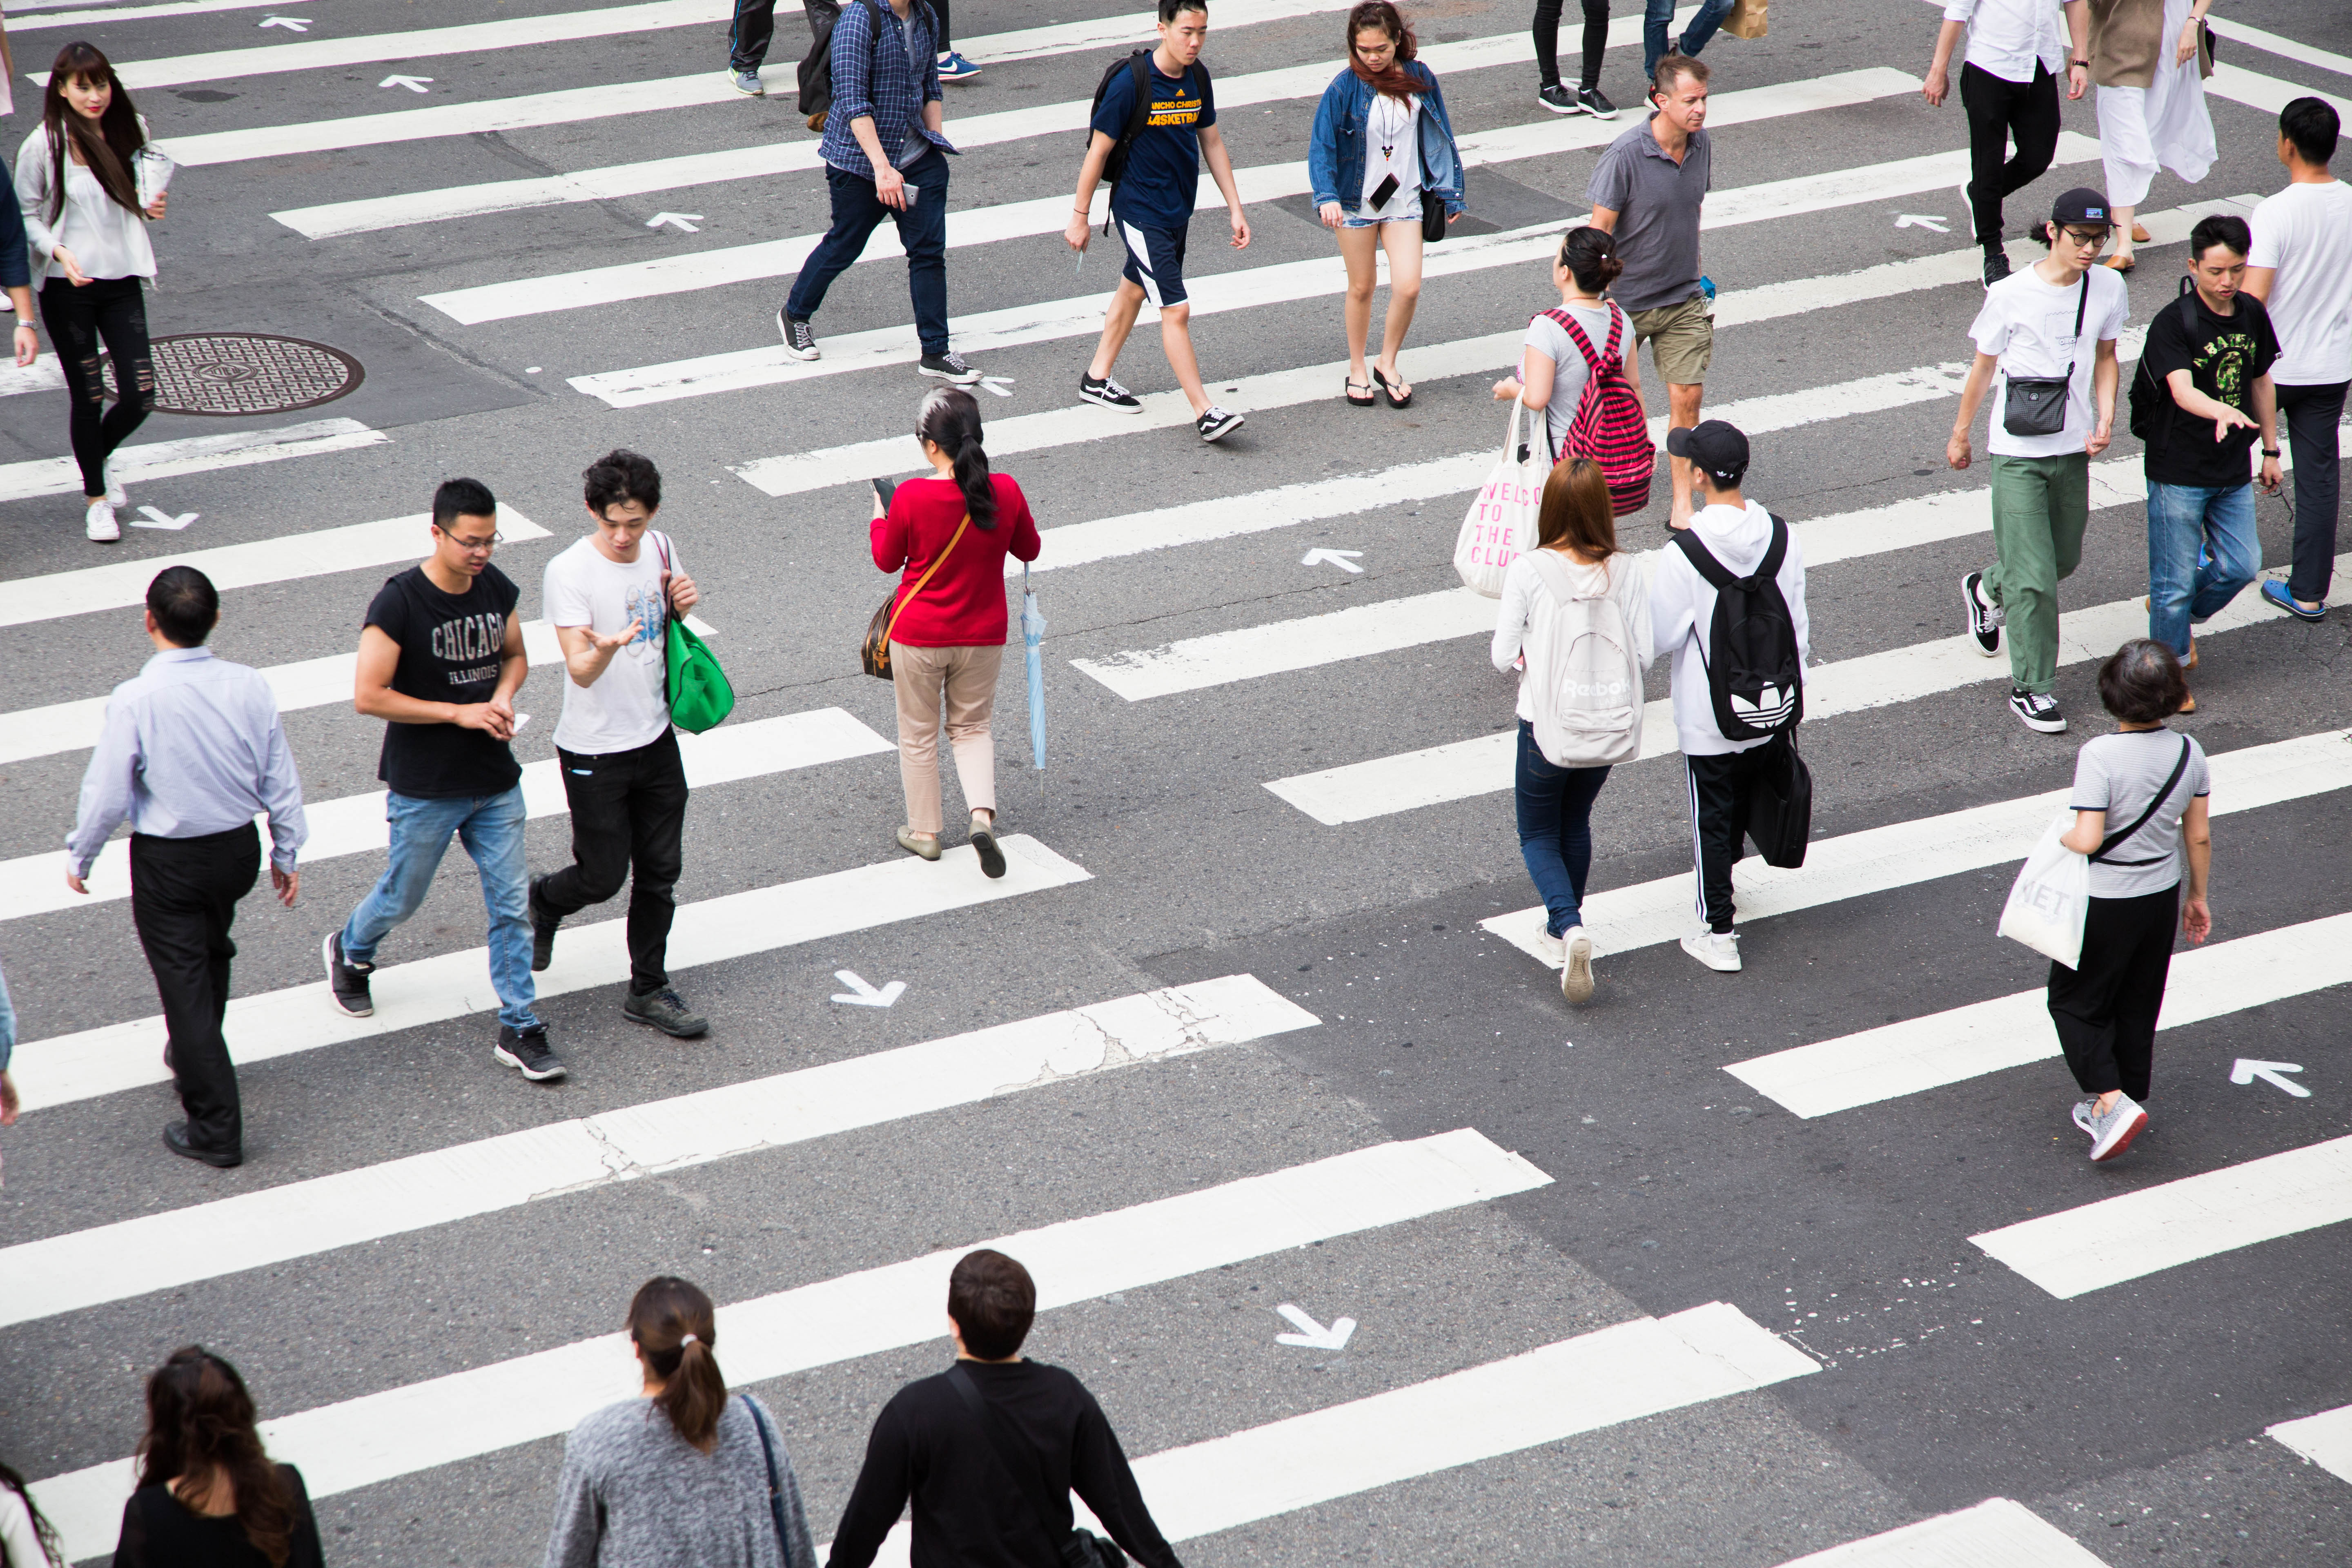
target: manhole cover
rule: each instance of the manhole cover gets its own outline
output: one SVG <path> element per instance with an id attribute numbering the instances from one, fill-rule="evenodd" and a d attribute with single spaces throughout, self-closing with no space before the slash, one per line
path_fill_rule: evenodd
<path id="1" fill-rule="evenodd" d="M 358 362 L 337 349 L 308 341 L 266 334 L 236 332 L 175 335 L 154 339 L 151 350 L 157 380 L 155 406 L 158 412 L 203 416 L 239 416 L 305 409 L 340 397 L 360 386 L 365 374 Z M 110 360 L 102 373 L 110 398 L 115 395 L 114 369 Z"/>

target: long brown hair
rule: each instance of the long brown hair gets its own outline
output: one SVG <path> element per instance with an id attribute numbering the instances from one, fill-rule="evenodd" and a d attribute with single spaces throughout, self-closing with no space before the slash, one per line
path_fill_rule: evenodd
<path id="1" fill-rule="evenodd" d="M 715 1447 L 717 1426 L 727 1399 L 727 1387 L 715 1358 L 715 1311 L 709 1298 L 695 1285 L 675 1277 L 656 1277 L 642 1286 L 633 1300 L 628 1312 L 628 1331 L 652 1374 L 663 1380 L 663 1391 L 655 1400 L 683 1440 L 708 1454 Z"/>
<path id="2" fill-rule="evenodd" d="M 1613 510 L 1607 483 L 1599 464 L 1588 458 L 1571 457 L 1556 464 L 1544 484 L 1539 508 L 1538 545 L 1544 548 L 1565 544 L 1591 563 L 1598 563 L 1619 552 L 1613 521 Z"/>
<path id="3" fill-rule="evenodd" d="M 256 1427 L 256 1406 L 240 1375 L 231 1364 L 200 1346 L 177 1349 L 149 1379 L 146 1387 L 148 1424 L 138 1448 L 138 1486 L 183 1481 L 203 1483 L 176 1490 L 191 1505 L 198 1503 L 224 1478 L 233 1489 L 236 1521 L 249 1542 L 276 1568 L 287 1563 L 296 1521 L 289 1490 L 266 1453 Z"/>
<path id="4" fill-rule="evenodd" d="M 35 1531 L 37 1549 L 47 1554 L 44 1563 L 20 1565 L 10 1563 L 8 1568 L 47 1568 L 50 1562 L 62 1563 L 68 1560 L 57 1531 L 31 1497 L 28 1485 L 20 1473 L 4 1463 L 0 1463 L 0 1487 L 13 1491 L 18 1496 Z M 8 1556 L 4 1549 L 0 1549 L 0 1562 Z"/>
<path id="5" fill-rule="evenodd" d="M 1427 90 L 1426 84 L 1403 69 L 1404 65 L 1417 58 L 1417 39 L 1392 0 L 1361 0 L 1349 10 L 1347 24 L 1348 58 L 1354 73 L 1381 94 L 1399 99 Z M 1375 73 L 1366 66 L 1355 49 L 1356 37 L 1362 30 L 1383 30 L 1395 44 L 1395 57 L 1386 70 Z"/>
<path id="6" fill-rule="evenodd" d="M 131 158 L 146 141 L 131 101 L 106 56 L 92 45 L 78 40 L 61 49 L 53 64 L 43 99 L 43 120 L 52 169 L 49 222 L 54 226 L 63 211 L 68 139 L 109 197 L 130 211 L 140 212 Z M 63 85 L 77 79 L 109 84 L 112 95 L 96 130 L 65 100 Z"/>

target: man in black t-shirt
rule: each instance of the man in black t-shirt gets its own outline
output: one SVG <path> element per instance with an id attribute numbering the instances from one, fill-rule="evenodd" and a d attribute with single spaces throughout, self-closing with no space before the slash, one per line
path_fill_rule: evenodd
<path id="1" fill-rule="evenodd" d="M 501 1022 L 494 1058 L 536 1081 L 562 1079 L 567 1070 L 549 1045 L 547 1028 L 535 1015 L 523 832 L 528 815 L 509 742 L 520 723 L 512 702 L 529 670 L 516 610 L 520 591 L 489 561 L 498 540 L 495 498 L 479 481 L 459 478 L 437 489 L 431 521 L 432 555 L 386 581 L 366 612 L 357 659 L 354 702 L 359 712 L 388 721 L 378 773 L 388 786 L 389 859 L 385 873 L 341 929 L 323 939 L 323 958 L 333 1001 L 347 1015 L 368 1017 L 373 1011 L 371 983 L 378 943 L 422 903 L 454 833 L 477 866 L 489 918 L 488 957 Z"/>
<path id="2" fill-rule="evenodd" d="M 2240 290 L 2252 237 L 2243 218 L 2217 215 L 2200 220 L 2189 237 L 2194 296 L 2166 305 L 2152 317 L 2138 372 L 2155 405 L 2144 456 L 2148 497 L 2149 637 L 2167 643 L 2189 669 L 2198 662 L 2190 626 L 2224 608 L 2256 575 L 2262 566 L 2248 450 L 2261 440 L 2260 482 L 2265 493 L 2276 493 L 2281 481 L 2275 390 L 2268 374 L 2280 351 L 2262 302 Z M 2195 711 L 2193 696 L 2182 711 Z"/>

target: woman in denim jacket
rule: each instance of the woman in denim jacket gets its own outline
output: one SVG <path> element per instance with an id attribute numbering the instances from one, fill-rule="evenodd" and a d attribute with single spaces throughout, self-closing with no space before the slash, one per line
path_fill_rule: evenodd
<path id="1" fill-rule="evenodd" d="M 1435 74 L 1417 60 L 1414 36 L 1391 0 L 1362 0 L 1349 14 L 1349 63 L 1323 91 L 1311 132 L 1307 171 L 1321 222 L 1335 232 L 1348 274 L 1345 316 L 1350 362 L 1343 394 L 1350 405 L 1373 407 L 1375 382 L 1393 409 L 1409 406 L 1412 395 L 1396 359 L 1417 307 L 1422 274 L 1423 190 L 1442 203 L 1450 224 L 1465 210 L 1465 174 Z M 1366 346 L 1377 268 L 1377 247 L 1385 247 L 1390 265 L 1391 293 L 1381 353 L 1366 373 Z"/>

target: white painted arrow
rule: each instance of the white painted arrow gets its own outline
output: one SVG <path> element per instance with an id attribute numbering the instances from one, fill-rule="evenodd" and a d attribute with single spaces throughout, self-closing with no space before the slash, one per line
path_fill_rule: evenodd
<path id="1" fill-rule="evenodd" d="M 260 27 L 278 26 L 299 33 L 306 31 L 310 24 L 310 18 L 269 16 L 257 25 Z"/>
<path id="2" fill-rule="evenodd" d="M 1307 566 L 1327 563 L 1337 566 L 1352 574 L 1360 574 L 1363 569 L 1353 560 L 1364 554 L 1363 551 L 1328 549 L 1318 547 L 1307 552 L 1301 559 L 1301 564 Z"/>
<path id="3" fill-rule="evenodd" d="M 656 228 L 666 224 L 671 225 L 681 232 L 691 233 L 698 232 L 698 224 L 703 220 L 704 215 L 693 215 L 662 212 L 646 220 L 646 226 L 649 228 Z"/>
<path id="4" fill-rule="evenodd" d="M 1278 1343 L 1307 1348 L 1338 1351 L 1345 1347 L 1357 1325 L 1355 1319 L 1345 1317 L 1337 1318 L 1328 1329 L 1295 1304 L 1284 1303 L 1276 1308 L 1276 1313 L 1303 1331 L 1276 1335 Z"/>
<path id="5" fill-rule="evenodd" d="M 1896 218 L 1895 227 L 1901 228 L 1917 226 L 1941 234 L 1949 234 L 1948 220 L 1938 216 L 1907 214 L 1902 214 Z"/>
<path id="6" fill-rule="evenodd" d="M 2237 1058 L 2231 1076 L 2231 1084 L 2242 1086 L 2250 1085 L 2258 1078 L 2296 1098 L 2310 1098 L 2312 1091 L 2301 1084 L 2280 1075 L 2289 1073 L 2298 1073 L 2304 1070 L 2301 1065 L 2265 1061 L 2248 1058 Z"/>
<path id="7" fill-rule="evenodd" d="M 433 82 L 436 79 L 394 74 L 379 82 L 379 89 L 399 86 L 419 94 L 425 93 L 426 89 L 425 84 Z"/>
<path id="8" fill-rule="evenodd" d="M 851 994 L 835 994 L 830 1000 L 840 1004 L 885 1008 L 891 1006 L 906 990 L 906 982 L 894 980 L 877 990 L 855 973 L 846 970 L 835 972 L 835 979 L 850 988 Z"/>
<path id="9" fill-rule="evenodd" d="M 166 530 L 184 530 L 198 518 L 200 513 L 194 512 L 172 516 L 151 505 L 142 505 L 140 509 L 141 518 L 132 520 L 131 526 L 136 527 Z"/>
<path id="10" fill-rule="evenodd" d="M 982 388 L 1001 397 L 1010 398 L 1014 395 L 1008 389 L 1017 378 L 997 375 L 986 375 L 978 384 Z"/>

